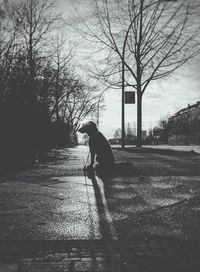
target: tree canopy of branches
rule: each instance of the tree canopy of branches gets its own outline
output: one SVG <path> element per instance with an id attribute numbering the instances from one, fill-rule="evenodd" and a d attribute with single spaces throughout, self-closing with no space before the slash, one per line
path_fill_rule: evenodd
<path id="1" fill-rule="evenodd" d="M 29 78 L 29 92 L 30 104 L 34 106 L 36 102 L 36 94 L 35 90 L 34 81 L 37 75 L 36 71 L 36 66 L 41 57 L 45 56 L 48 50 L 52 32 L 55 28 L 55 24 L 58 23 L 58 14 L 52 12 L 55 8 L 54 1 L 50 0 L 21 0 L 11 3 L 7 0 L 5 0 L 6 12 L 13 24 L 16 33 L 15 37 L 18 50 L 20 50 L 26 58 L 28 64 Z"/>
<path id="2" fill-rule="evenodd" d="M 106 52 L 106 56 L 99 67 L 93 75 L 101 81 L 113 86 L 122 86 L 122 91 L 126 87 L 134 88 L 137 94 L 137 146 L 141 147 L 142 113 L 142 98 L 147 88 L 151 82 L 168 76 L 172 74 L 190 59 L 196 56 L 200 51 L 199 43 L 200 27 L 198 12 L 200 10 L 198 1 L 190 0 L 166 1 L 168 0 L 120 0 L 113 1 L 107 0 L 93 0 L 94 5 L 93 24 L 84 21 L 86 38 L 92 42 L 96 41 L 99 45 L 99 50 Z"/>
<path id="3" fill-rule="evenodd" d="M 54 6 L 52 0 L 22 0 L 15 2 L 5 0 L 0 9 L 0 110 L 0 148 L 1 152 L 0 159 L 0 166 L 6 163 L 6 155 L 9 165 L 14 158 L 19 162 L 21 157 L 24 161 L 28 161 L 28 158 L 33 157 L 39 152 L 59 145 L 61 146 L 71 144 L 72 140 L 76 140 L 75 134 L 79 124 L 85 117 L 96 114 L 98 99 L 98 89 L 94 86 L 81 80 L 79 75 L 77 75 L 73 64 L 73 58 L 74 52 L 67 46 L 67 42 L 64 38 L 56 36 L 54 30 L 59 22 L 56 13 L 53 13 Z"/>

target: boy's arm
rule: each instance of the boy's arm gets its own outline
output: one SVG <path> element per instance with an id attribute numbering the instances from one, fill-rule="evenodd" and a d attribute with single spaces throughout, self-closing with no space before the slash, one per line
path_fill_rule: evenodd
<path id="1" fill-rule="evenodd" d="M 91 152 L 91 161 L 90 166 L 93 166 L 94 163 L 95 153 Z"/>
<path id="2" fill-rule="evenodd" d="M 94 143 L 91 137 L 89 139 L 89 147 L 91 156 L 90 165 L 92 168 L 94 164 L 95 154 Z"/>

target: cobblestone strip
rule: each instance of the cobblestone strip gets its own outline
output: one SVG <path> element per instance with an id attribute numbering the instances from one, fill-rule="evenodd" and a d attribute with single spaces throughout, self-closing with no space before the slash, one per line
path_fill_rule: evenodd
<path id="1" fill-rule="evenodd" d="M 166 272 L 199 272 L 200 262 L 200 243 L 198 241 L 177 240 L 173 239 L 159 240 L 161 239 L 154 240 L 142 238 L 136 238 L 132 241 L 109 241 L 89 241 L 77 241 L 76 243 L 67 241 L 37 241 L 15 242 L 5 242 L 1 241 L 0 246 L 0 272 L 79 272 L 83 271 L 90 272 Z"/>
<path id="2" fill-rule="evenodd" d="M 200 245 L 198 241 L 189 241 L 169 239 L 163 240 L 136 239 L 134 241 L 122 242 L 118 241 L 117 243 L 110 241 L 99 243 L 96 241 L 88 243 L 86 242 L 80 242 L 81 245 L 76 244 L 71 246 L 65 241 L 42 241 L 34 243 L 27 242 L 18 246 L 14 245 L 11 250 L 11 243 L 2 247 L 0 244 L 0 272 L 88 272 L 199 272 L 200 264 Z"/>
<path id="3" fill-rule="evenodd" d="M 17 260 L 14 260 L 15 264 L 11 264 L 10 266 L 6 263 L 2 263 L 0 267 L 0 272 L 65 272 L 80 272 L 84 271 L 91 272 L 125 272 L 122 268 L 123 263 L 122 256 L 117 249 L 112 246 L 103 246 L 105 245 L 95 246 L 91 247 L 60 247 L 58 252 L 56 252 L 57 248 L 47 249 L 41 247 L 41 249 L 36 251 L 34 249 L 31 254 L 29 253 L 30 256 L 22 257 L 18 257 Z"/>
<path id="4" fill-rule="evenodd" d="M 14 264 L 0 263 L 0 272 L 17 272 L 19 268 L 19 264 Z"/>
<path id="5" fill-rule="evenodd" d="M 47 272 L 51 271 L 60 272 L 66 272 L 71 271 L 75 272 L 88 271 L 93 272 L 97 271 L 104 272 L 121 272 L 122 262 L 121 256 L 118 252 L 111 255 L 108 255 L 101 251 L 90 251 L 76 248 L 72 248 L 71 252 L 47 254 L 46 256 L 40 257 L 35 257 L 34 259 L 28 258 L 21 259 L 20 262 L 19 268 L 17 272 L 33 272 L 31 271 L 38 272 L 43 271 Z"/>

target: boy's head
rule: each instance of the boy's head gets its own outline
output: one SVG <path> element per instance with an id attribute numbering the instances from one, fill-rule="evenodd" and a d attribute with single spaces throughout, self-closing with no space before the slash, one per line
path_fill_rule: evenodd
<path id="1" fill-rule="evenodd" d="M 88 122 L 83 123 L 81 127 L 80 127 L 78 131 L 81 133 L 86 133 L 90 136 L 98 131 L 96 124 L 92 121 L 88 121 Z"/>

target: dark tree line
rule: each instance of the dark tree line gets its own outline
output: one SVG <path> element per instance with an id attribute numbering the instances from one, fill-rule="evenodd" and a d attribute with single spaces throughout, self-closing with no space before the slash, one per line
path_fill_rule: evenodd
<path id="1" fill-rule="evenodd" d="M 0 148 L 1 152 L 0 157 L 0 168 L 10 167 L 19 163 L 26 162 L 36 158 L 40 153 L 48 150 L 53 147 L 70 145 L 76 143 L 76 132 L 79 124 L 86 116 L 95 114 L 97 109 L 98 96 L 98 92 L 96 87 L 82 81 L 76 74 L 72 65 L 74 52 L 70 47 L 67 51 L 67 46 L 66 42 L 62 36 L 56 36 L 56 29 L 60 24 L 60 14 L 56 13 L 53 0 L 21 0 L 16 2 L 4 0 L 0 7 L 0 131 Z"/>

